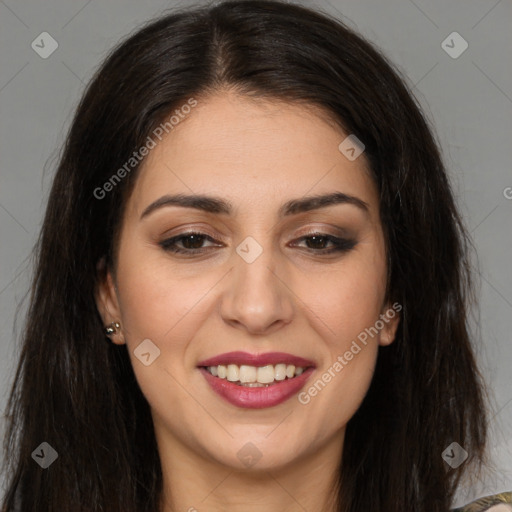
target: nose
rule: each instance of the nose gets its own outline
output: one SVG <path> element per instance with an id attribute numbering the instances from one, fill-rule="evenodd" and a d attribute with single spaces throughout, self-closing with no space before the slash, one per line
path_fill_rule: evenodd
<path id="1" fill-rule="evenodd" d="M 225 282 L 221 303 L 221 314 L 224 321 L 234 327 L 256 335 L 268 335 L 291 322 L 294 310 L 293 305 L 293 294 L 284 266 L 277 265 L 276 258 L 267 246 L 255 260 L 249 263 L 237 254 L 232 255 L 235 261 L 233 269 L 229 273 Z"/>

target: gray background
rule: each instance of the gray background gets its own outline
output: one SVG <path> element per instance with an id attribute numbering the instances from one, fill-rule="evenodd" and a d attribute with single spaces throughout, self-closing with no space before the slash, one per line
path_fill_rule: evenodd
<path id="1" fill-rule="evenodd" d="M 378 45 L 403 73 L 437 132 L 460 206 L 479 255 L 481 317 L 479 324 L 481 343 L 477 348 L 477 355 L 486 379 L 494 394 L 492 409 L 491 453 L 496 467 L 479 487 L 459 492 L 455 506 L 477 496 L 512 489 L 512 345 L 509 340 L 512 329 L 512 273 L 510 269 L 512 242 L 511 218 L 512 208 L 512 110 L 512 76 L 510 65 L 512 34 L 512 2 L 506 0 L 314 0 L 303 4 L 322 9 L 337 16 Z M 186 6 L 188 2 L 97 0 L 68 2 L 53 0 L 43 2 L 0 0 L 0 153 L 1 157 L 0 178 L 0 410 L 4 409 L 19 352 L 18 337 L 25 307 L 20 308 L 18 325 L 14 324 L 16 310 L 27 289 L 30 275 L 30 252 L 40 229 L 46 199 L 61 145 L 83 88 L 110 48 L 122 37 L 153 16 L 172 6 Z M 59 46 L 49 58 L 43 60 L 30 46 L 42 32 L 49 32 Z M 455 60 L 443 50 L 441 43 L 456 30 L 470 46 Z M 461 42 L 448 40 L 448 44 L 458 51 Z"/>

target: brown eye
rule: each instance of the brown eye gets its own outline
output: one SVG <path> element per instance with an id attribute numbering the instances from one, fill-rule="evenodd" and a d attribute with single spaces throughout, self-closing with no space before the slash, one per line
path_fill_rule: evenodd
<path id="1" fill-rule="evenodd" d="M 177 253 L 194 254 L 194 253 L 203 252 L 206 247 L 202 247 L 205 240 L 214 241 L 211 237 L 203 233 L 197 232 L 190 232 L 188 233 L 184 233 L 179 235 L 162 241 L 159 244 L 164 250 Z M 178 242 L 182 244 L 182 247 L 177 246 Z"/>
<path id="2" fill-rule="evenodd" d="M 336 252 L 346 252 L 357 246 L 357 241 L 353 239 L 345 239 L 322 233 L 314 233 L 300 238 L 299 240 L 303 240 L 308 241 L 306 249 L 315 252 L 323 254 L 328 254 Z M 327 243 L 331 243 L 333 247 L 326 249 L 324 248 Z"/>

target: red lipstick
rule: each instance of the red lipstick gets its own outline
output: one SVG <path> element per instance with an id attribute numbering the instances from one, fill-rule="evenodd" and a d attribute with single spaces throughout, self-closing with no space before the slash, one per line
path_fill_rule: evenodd
<path id="1" fill-rule="evenodd" d="M 258 409 L 272 407 L 280 404 L 287 400 L 300 391 L 315 369 L 315 365 L 312 361 L 285 353 L 275 352 L 255 355 L 245 352 L 230 352 L 201 361 L 198 365 L 199 369 L 214 392 L 233 405 L 244 408 Z M 245 365 L 260 367 L 269 365 L 284 364 L 305 368 L 302 374 L 280 381 L 276 381 L 265 387 L 246 387 L 213 375 L 205 368 L 209 366 L 230 365 L 228 364 Z"/>
<path id="2" fill-rule="evenodd" d="M 282 363 L 287 364 L 292 364 L 298 367 L 305 367 L 316 366 L 312 361 L 286 353 L 280 352 L 272 352 L 261 354 L 252 354 L 239 351 L 222 354 L 199 362 L 197 366 L 201 367 L 233 364 L 240 365 L 259 366 L 273 365 Z"/>

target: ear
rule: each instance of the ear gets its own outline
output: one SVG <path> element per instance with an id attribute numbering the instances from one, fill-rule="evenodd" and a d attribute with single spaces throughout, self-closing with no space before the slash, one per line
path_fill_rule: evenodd
<path id="1" fill-rule="evenodd" d="M 380 337 L 379 344 L 383 346 L 388 346 L 395 340 L 396 333 L 401 317 L 400 312 L 402 309 L 402 305 L 397 302 L 393 304 L 386 304 L 381 313 L 380 318 L 384 325 L 380 332 Z"/>
<path id="2" fill-rule="evenodd" d="M 118 332 L 110 336 L 111 341 L 116 344 L 121 345 L 125 343 L 124 337 L 122 331 L 121 313 L 118 298 L 117 291 L 112 273 L 110 269 L 106 268 L 105 257 L 98 262 L 97 269 L 97 280 L 95 290 L 95 299 L 97 308 L 103 321 L 105 327 L 113 322 L 117 322 L 121 323 L 121 327 Z"/>

